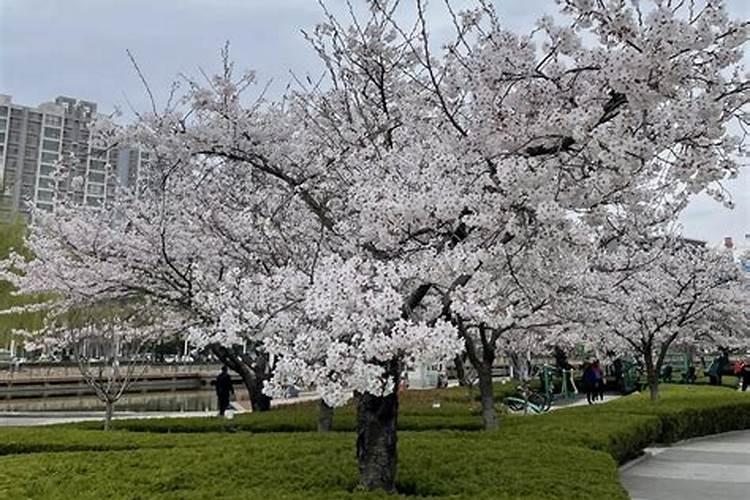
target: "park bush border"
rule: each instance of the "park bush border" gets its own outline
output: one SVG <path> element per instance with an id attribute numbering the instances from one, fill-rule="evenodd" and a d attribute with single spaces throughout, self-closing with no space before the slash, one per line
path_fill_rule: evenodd
<path id="1" fill-rule="evenodd" d="M 618 481 L 617 466 L 633 458 L 654 442 L 667 444 L 687 438 L 735 430 L 750 429 L 750 395 L 719 388 L 691 387 L 668 387 L 663 391 L 663 400 L 653 405 L 645 395 L 634 395 L 601 405 L 570 408 L 537 417 L 507 417 L 498 432 L 469 432 L 461 428 L 468 422 L 481 420 L 448 398 L 441 414 L 431 417 L 425 404 L 406 403 L 404 423 L 422 421 L 401 435 L 401 466 L 398 482 L 401 492 L 421 496 L 461 498 L 628 498 Z M 289 467 L 281 466 L 272 471 L 252 469 L 263 483 L 248 485 L 243 498 L 390 498 L 373 494 L 351 491 L 356 480 L 351 432 L 336 432 L 323 436 L 307 431 L 309 422 L 300 418 L 313 410 L 312 405 L 272 411 L 280 425 L 296 432 L 275 432 L 267 425 L 256 425 L 254 432 L 228 433 L 241 429 L 225 427 L 217 434 L 216 423 L 228 424 L 234 422 L 216 419 L 182 419 L 182 428 L 191 432 L 177 432 L 177 427 L 142 426 L 150 421 L 121 421 L 121 428 L 132 428 L 140 432 L 119 431 L 107 433 L 66 426 L 0 430 L 0 485 L 0 496 L 7 498 L 33 497 L 42 498 L 56 487 L 68 495 L 85 474 L 105 474 L 107 469 L 95 459 L 104 456 L 126 469 L 127 463 L 163 457 L 153 479 L 165 498 L 207 498 L 216 493 L 211 484 L 185 478 L 184 468 L 177 471 L 178 464 L 191 463 L 188 457 L 203 456 L 201 463 L 225 460 L 225 454 L 238 460 L 262 460 L 266 455 L 289 463 Z M 176 476 L 194 488 L 173 493 L 168 489 L 178 484 Z M 338 417 L 344 428 L 351 413 L 345 408 Z M 4 481 L 3 474 L 17 475 L 14 481 Z M 235 419 L 249 422 L 261 414 Z M 32 474 L 40 466 L 47 477 Z M 106 495 L 117 499 L 117 491 L 106 490 Z M 79 498 L 88 498 L 85 491 L 74 491 Z M 453 421 L 456 425 L 449 430 L 443 430 Z M 110 481 L 126 481 L 116 475 Z M 342 462 L 332 468 L 330 461 Z M 3 491 L 3 484 L 14 484 Z"/>

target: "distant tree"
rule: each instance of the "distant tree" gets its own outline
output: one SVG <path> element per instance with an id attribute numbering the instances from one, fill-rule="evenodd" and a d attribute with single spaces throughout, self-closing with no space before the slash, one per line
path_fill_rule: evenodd
<path id="1" fill-rule="evenodd" d="M 76 363 L 85 382 L 105 407 L 104 430 L 109 430 L 117 403 L 143 373 L 148 363 L 143 353 L 145 348 L 158 338 L 165 335 L 163 331 L 167 326 L 163 319 L 157 324 L 148 321 L 149 313 L 139 307 L 125 307 L 101 304 L 98 308 L 68 311 L 55 317 L 48 317 L 43 328 L 34 332 L 27 332 L 28 341 L 35 347 L 43 348 L 45 352 L 52 354 L 63 352 L 70 353 Z"/>
<path id="2" fill-rule="evenodd" d="M 619 245 L 604 252 L 593 278 L 597 281 L 588 290 L 589 298 L 587 302 L 596 319 L 589 327 L 597 336 L 590 340 L 599 345 L 608 345 L 616 350 L 633 354 L 641 360 L 645 369 L 652 401 L 659 400 L 659 376 L 670 348 L 678 346 L 684 348 L 708 345 L 715 347 L 721 346 L 750 347 L 750 293 L 744 285 L 739 270 L 734 262 L 724 254 L 671 235 L 651 238 L 629 246 Z"/>

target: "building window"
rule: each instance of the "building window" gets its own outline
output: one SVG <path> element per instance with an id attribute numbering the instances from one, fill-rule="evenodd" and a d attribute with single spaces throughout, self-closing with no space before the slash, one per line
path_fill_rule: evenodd
<path id="1" fill-rule="evenodd" d="M 47 138 L 59 139 L 61 137 L 61 133 L 60 129 L 45 127 L 44 130 L 44 137 Z"/>
<path id="2" fill-rule="evenodd" d="M 89 184 L 87 190 L 90 195 L 94 195 L 101 196 L 104 192 L 104 187 L 103 185 L 93 184 Z"/>
<path id="3" fill-rule="evenodd" d="M 58 153 L 44 152 L 42 154 L 42 162 L 49 163 L 53 163 L 57 161 L 59 157 Z"/>
<path id="4" fill-rule="evenodd" d="M 38 187 L 42 189 L 52 189 L 54 186 L 54 182 L 52 179 L 40 177 L 38 181 Z"/>
<path id="5" fill-rule="evenodd" d="M 106 165 L 105 161 L 91 160 L 90 163 L 90 170 L 104 172 Z"/>
<path id="6" fill-rule="evenodd" d="M 7 130 L 7 119 L 5 118 L 0 118 L 0 131 L 4 131 Z"/>
<path id="7" fill-rule="evenodd" d="M 43 145 L 42 147 L 44 150 L 53 151 L 57 152 L 59 148 L 59 142 L 54 140 L 45 139 L 44 141 L 43 139 Z"/>
<path id="8" fill-rule="evenodd" d="M 54 115 L 47 114 L 44 119 L 45 125 L 49 125 L 53 126 L 58 127 L 62 125 L 62 117 Z"/>
<path id="9" fill-rule="evenodd" d="M 7 106 L 0 106 L 0 116 L 7 116 L 8 114 L 8 110 L 9 110 Z"/>
<path id="10" fill-rule="evenodd" d="M 92 182 L 100 183 L 104 183 L 105 181 L 105 174 L 101 172 L 93 172 L 93 171 L 89 173 L 89 180 Z"/>
<path id="11" fill-rule="evenodd" d="M 50 165 L 41 165 L 40 168 L 40 175 L 45 176 L 51 176 L 55 170 L 55 167 Z"/>
<path id="12" fill-rule="evenodd" d="M 53 191 L 51 191 L 39 189 L 37 192 L 37 199 L 43 201 L 52 201 L 53 199 Z"/>

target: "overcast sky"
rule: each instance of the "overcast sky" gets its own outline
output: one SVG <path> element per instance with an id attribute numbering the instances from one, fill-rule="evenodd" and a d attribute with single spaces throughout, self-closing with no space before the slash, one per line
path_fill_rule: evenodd
<path id="1" fill-rule="evenodd" d="M 278 95 L 290 79 L 290 69 L 300 75 L 320 75 L 317 59 L 300 34 L 300 29 L 309 29 L 322 17 L 316 0 L 0 0 L 0 94 L 11 94 L 15 103 L 34 106 L 62 95 L 98 102 L 101 112 L 110 113 L 116 105 L 126 110 L 129 101 L 140 110 L 147 105 L 141 85 L 125 53 L 127 48 L 135 55 L 159 101 L 163 102 L 170 84 L 179 73 L 198 74 L 198 66 L 210 73 L 218 67 L 220 49 L 227 40 L 231 43 L 233 58 L 239 68 L 255 68 L 261 81 L 273 80 L 272 89 Z M 737 180 L 725 184 L 735 197 L 736 209 L 728 210 L 706 197 L 697 198 L 682 217 L 685 235 L 717 243 L 726 235 L 741 241 L 750 230 L 750 171 L 744 171 Z M 527 30 L 539 15 L 556 11 L 553 0 L 494 0 L 506 26 Z M 433 0 L 429 15 L 434 32 L 449 28 L 449 20 L 441 7 L 443 0 Z M 750 19 L 750 0 L 727 0 L 730 11 L 735 18 Z M 344 0 L 328 0 L 331 11 L 343 13 Z M 454 1 L 457 8 L 470 4 L 469 0 Z"/>

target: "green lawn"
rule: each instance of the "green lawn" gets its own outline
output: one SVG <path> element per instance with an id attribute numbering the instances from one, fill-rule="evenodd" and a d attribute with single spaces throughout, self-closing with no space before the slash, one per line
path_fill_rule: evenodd
<path id="1" fill-rule="evenodd" d="M 309 431 L 315 425 L 314 405 L 307 404 L 281 408 L 265 414 L 243 415 L 229 421 L 215 418 L 119 421 L 117 431 L 107 433 L 92 429 L 92 423 L 32 429 L 9 428 L 0 431 L 0 499 L 65 499 L 194 499 L 235 498 L 286 499 L 393 498 L 385 494 L 356 491 L 356 463 L 354 451 L 353 409 L 345 408 L 336 415 L 338 431 L 325 436 Z M 602 405 L 572 408 L 534 417 L 506 416 L 499 432 L 479 432 L 478 404 L 461 389 L 407 393 L 403 399 L 399 441 L 399 498 L 412 496 L 459 499 L 490 498 L 556 498 L 627 499 L 618 481 L 617 465 L 637 455 L 644 446 L 708 433 L 750 428 L 750 395 L 715 387 L 665 386 L 662 401 L 654 405 L 638 394 Z M 439 399 L 441 408 L 431 407 Z"/>

